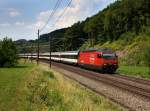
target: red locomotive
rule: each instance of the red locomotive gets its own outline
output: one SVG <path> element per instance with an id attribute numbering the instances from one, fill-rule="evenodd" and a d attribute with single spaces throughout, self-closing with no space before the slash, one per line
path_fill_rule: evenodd
<path id="1" fill-rule="evenodd" d="M 92 50 L 84 51 L 79 53 L 78 61 L 78 65 L 80 65 L 80 66 L 96 70 L 102 70 L 100 71 L 112 73 L 116 71 L 118 67 L 118 62 L 116 54 L 112 51 L 107 49 L 108 50 L 104 49 L 100 49 L 98 50 Z"/>

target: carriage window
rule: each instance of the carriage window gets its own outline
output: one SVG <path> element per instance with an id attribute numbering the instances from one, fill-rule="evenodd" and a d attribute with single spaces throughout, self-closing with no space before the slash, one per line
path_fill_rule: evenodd
<path id="1" fill-rule="evenodd" d="M 64 58 L 73 59 L 77 59 L 77 55 L 63 55 L 60 57 Z"/>
<path id="2" fill-rule="evenodd" d="M 59 58 L 61 56 L 57 55 L 51 55 L 51 57 L 55 57 Z"/>

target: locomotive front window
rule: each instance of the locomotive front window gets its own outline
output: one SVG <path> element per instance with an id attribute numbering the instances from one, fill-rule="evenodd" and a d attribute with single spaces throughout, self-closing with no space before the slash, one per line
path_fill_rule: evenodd
<path id="1" fill-rule="evenodd" d="M 107 59 L 116 59 L 118 57 L 114 54 L 104 54 L 103 53 L 102 58 Z"/>
<path id="2" fill-rule="evenodd" d="M 100 58 L 102 57 L 101 54 L 98 54 L 97 57 Z"/>

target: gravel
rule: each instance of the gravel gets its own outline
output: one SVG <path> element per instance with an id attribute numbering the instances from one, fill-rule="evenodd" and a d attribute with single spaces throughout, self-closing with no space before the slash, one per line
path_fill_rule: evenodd
<path id="1" fill-rule="evenodd" d="M 114 87 L 110 85 L 95 81 L 90 79 L 74 73 L 55 66 L 52 66 L 52 68 L 56 71 L 61 73 L 67 76 L 68 77 L 73 79 L 95 91 L 98 92 L 104 96 L 105 96 L 110 99 L 124 106 L 124 107 L 130 109 L 128 110 L 137 111 L 150 111 L 150 100 L 143 98 L 137 95 L 127 91 L 120 89 L 116 87 Z"/>

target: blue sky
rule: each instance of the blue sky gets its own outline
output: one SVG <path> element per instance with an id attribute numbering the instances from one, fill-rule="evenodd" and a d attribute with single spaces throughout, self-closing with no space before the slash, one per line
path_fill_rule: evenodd
<path id="1" fill-rule="evenodd" d="M 40 29 L 44 25 L 48 18 L 57 0 L 0 0 L 0 39 L 1 39 L 6 36 L 10 37 L 14 40 L 23 39 L 28 39 L 26 40 L 32 39 L 36 39 L 37 35 L 37 29 Z M 63 5 L 61 4 L 55 14 L 46 27 L 41 33 L 41 34 L 45 33 L 58 29 L 70 26 L 76 22 L 81 21 L 95 14 L 99 11 L 101 10 L 111 3 L 112 3 L 116 0 L 73 0 L 72 4 L 71 5 L 67 10 L 63 17 L 54 25 L 54 24 L 59 16 L 63 11 L 64 8 L 69 0 L 63 0 Z"/>

